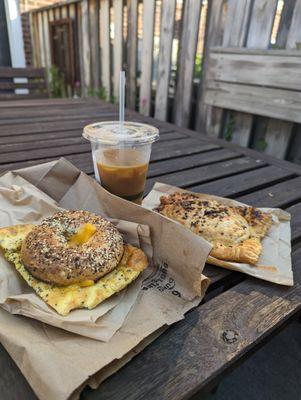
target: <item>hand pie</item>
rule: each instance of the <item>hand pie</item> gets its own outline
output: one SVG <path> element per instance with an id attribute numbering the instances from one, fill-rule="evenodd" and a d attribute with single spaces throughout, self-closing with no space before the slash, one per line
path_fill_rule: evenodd
<path id="1" fill-rule="evenodd" d="M 175 192 L 174 194 L 160 197 L 160 205 L 154 210 L 180 223 L 199 235 L 212 244 L 213 248 L 210 255 L 221 260 L 253 264 L 257 262 L 262 250 L 261 240 L 266 234 L 272 223 L 272 219 L 270 215 L 252 207 L 242 206 L 229 206 L 214 200 L 199 197 L 190 193 Z"/>

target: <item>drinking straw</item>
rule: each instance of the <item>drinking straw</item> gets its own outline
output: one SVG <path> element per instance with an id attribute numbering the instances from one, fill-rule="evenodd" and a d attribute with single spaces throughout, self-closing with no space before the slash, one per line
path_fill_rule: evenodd
<path id="1" fill-rule="evenodd" d="M 125 101 L 125 71 L 120 71 L 119 90 L 119 117 L 120 127 L 121 131 L 123 131 L 124 125 L 124 121 Z"/>

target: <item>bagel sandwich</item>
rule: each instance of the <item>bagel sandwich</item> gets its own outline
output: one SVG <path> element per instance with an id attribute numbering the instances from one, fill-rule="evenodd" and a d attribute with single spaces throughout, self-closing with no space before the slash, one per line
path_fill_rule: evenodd
<path id="1" fill-rule="evenodd" d="M 0 246 L 4 253 L 4 257 L 13 264 L 18 272 L 27 283 L 42 299 L 58 313 L 63 316 L 68 315 L 71 310 L 82 308 L 93 309 L 104 300 L 117 293 L 133 282 L 148 265 L 147 257 L 142 250 L 124 242 L 121 235 L 115 226 L 105 219 L 85 211 L 62 211 L 44 220 L 38 225 L 26 224 L 0 228 Z"/>

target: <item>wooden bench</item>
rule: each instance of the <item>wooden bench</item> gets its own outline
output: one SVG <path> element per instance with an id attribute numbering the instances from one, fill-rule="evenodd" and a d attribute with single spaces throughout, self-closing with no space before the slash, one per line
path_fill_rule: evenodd
<path id="1" fill-rule="evenodd" d="M 208 72 L 206 76 L 204 100 L 207 105 L 218 107 L 231 110 L 273 118 L 294 123 L 301 123 L 301 50 L 267 50 L 213 47 L 210 51 Z M 284 154 L 289 144 L 291 133 L 290 129 L 284 129 L 280 132 L 275 127 L 274 131 L 278 133 L 273 136 L 273 128 L 266 139 L 268 146 L 274 147 L 270 154 L 279 155 Z M 241 144 L 248 144 L 249 138 L 241 138 L 237 142 Z M 250 131 L 246 131 L 245 135 L 250 135 Z M 275 121 L 277 126 L 280 122 Z M 245 134 L 240 132 L 241 137 Z"/>
<path id="2" fill-rule="evenodd" d="M 0 100 L 8 100 L 26 98 L 26 99 L 39 98 L 45 98 L 49 97 L 48 92 L 48 88 L 46 74 L 44 68 L 20 68 L 4 67 L 0 67 Z"/>

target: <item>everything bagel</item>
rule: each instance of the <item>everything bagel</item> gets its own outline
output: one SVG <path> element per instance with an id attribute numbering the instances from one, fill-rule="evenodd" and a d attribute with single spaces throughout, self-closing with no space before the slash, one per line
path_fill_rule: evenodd
<path id="1" fill-rule="evenodd" d="M 45 219 L 28 234 L 22 244 L 21 253 L 21 258 L 25 266 L 34 277 L 44 281 L 58 285 L 68 285 L 92 280 L 96 281 L 116 268 L 123 255 L 124 247 L 123 238 L 115 226 L 103 218 L 86 211 L 63 211 L 55 214 L 51 217 Z M 70 238 L 85 224 L 91 224 L 96 228 L 94 234 L 84 243 L 80 245 L 71 246 L 69 242 Z"/>

